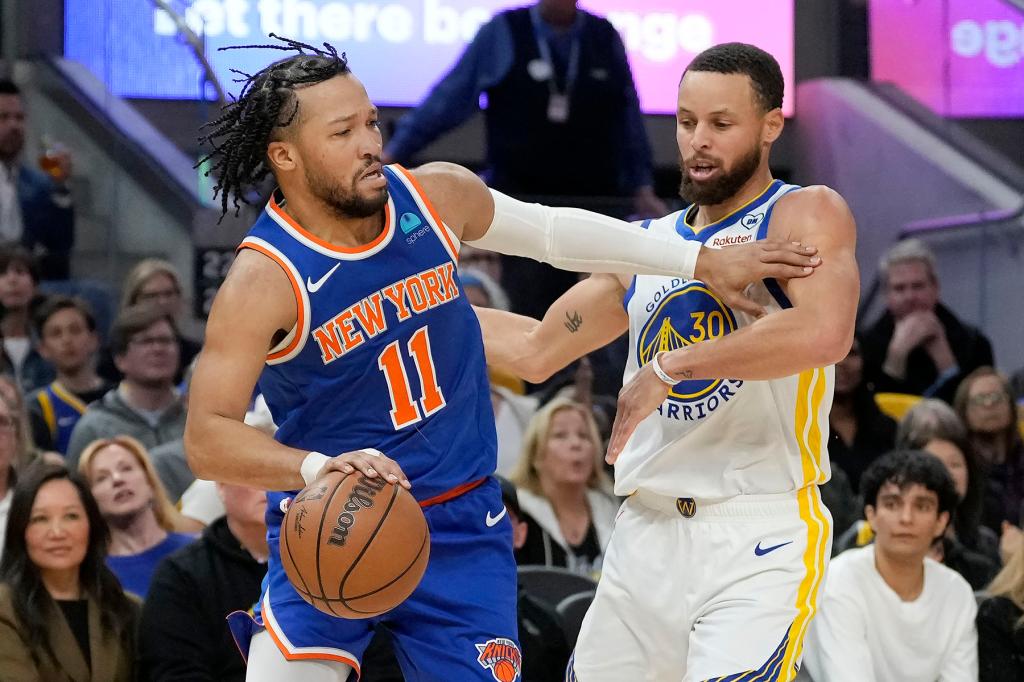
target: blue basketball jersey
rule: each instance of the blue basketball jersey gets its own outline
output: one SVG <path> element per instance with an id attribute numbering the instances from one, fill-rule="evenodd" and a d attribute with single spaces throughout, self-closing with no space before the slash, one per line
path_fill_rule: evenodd
<path id="1" fill-rule="evenodd" d="M 291 280 L 299 316 L 295 327 L 269 354 L 258 384 L 279 427 L 276 438 L 289 446 L 333 455 L 372 446 L 399 462 L 413 484 L 413 494 L 422 502 L 492 473 L 496 466 L 496 439 L 481 330 L 457 276 L 458 241 L 437 214 L 411 174 L 399 166 L 384 167 L 389 192 L 383 233 L 367 246 L 349 249 L 325 242 L 301 227 L 272 199 L 239 248 L 255 249 L 277 262 Z"/>
<path id="2" fill-rule="evenodd" d="M 72 431 L 86 409 L 86 404 L 56 381 L 37 390 L 34 397 L 40 406 L 42 415 L 49 431 L 54 450 L 66 455 Z"/>

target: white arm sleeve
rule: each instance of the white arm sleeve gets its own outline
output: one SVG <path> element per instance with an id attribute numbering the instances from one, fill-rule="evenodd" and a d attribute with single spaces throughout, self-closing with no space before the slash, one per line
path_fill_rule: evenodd
<path id="1" fill-rule="evenodd" d="M 639 229 L 623 221 L 580 209 L 550 207 L 522 202 L 491 189 L 495 207 L 494 219 L 483 237 L 467 243 L 473 246 L 509 255 L 524 256 L 569 271 L 692 277 L 701 245 L 672 235 L 660 235 Z"/>

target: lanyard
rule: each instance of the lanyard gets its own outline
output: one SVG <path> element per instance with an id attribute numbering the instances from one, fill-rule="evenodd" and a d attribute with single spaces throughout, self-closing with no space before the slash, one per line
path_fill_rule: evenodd
<path id="1" fill-rule="evenodd" d="M 581 24 L 582 15 L 578 17 L 574 25 L 570 30 L 574 31 L 566 73 L 564 93 L 559 91 L 557 86 L 555 69 L 550 48 L 546 40 L 541 37 L 541 21 L 536 4 L 530 10 L 534 33 L 541 59 L 547 64 L 550 75 L 548 81 L 550 93 L 554 95 L 563 95 L 567 96 L 571 93 L 578 75 L 580 51 L 580 38 L 577 24 Z"/>

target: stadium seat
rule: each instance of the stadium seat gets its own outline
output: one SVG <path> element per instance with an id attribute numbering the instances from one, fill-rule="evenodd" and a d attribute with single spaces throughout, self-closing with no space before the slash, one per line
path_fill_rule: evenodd
<path id="1" fill-rule="evenodd" d="M 899 393 L 887 393 L 883 392 L 875 394 L 875 401 L 877 405 L 882 412 L 896 421 L 899 422 L 909 409 L 922 399 L 922 396 Z"/>
<path id="2" fill-rule="evenodd" d="M 553 608 L 557 609 L 560 603 L 568 597 L 587 591 L 593 592 L 596 588 L 596 582 L 587 577 L 579 575 L 562 568 L 539 566 L 522 566 L 518 568 L 519 585 L 532 596 L 545 602 Z"/>
<path id="3" fill-rule="evenodd" d="M 563 630 L 570 648 L 575 646 L 584 617 L 595 595 L 595 590 L 590 590 L 565 597 L 558 605 L 556 609 L 562 621 Z"/>

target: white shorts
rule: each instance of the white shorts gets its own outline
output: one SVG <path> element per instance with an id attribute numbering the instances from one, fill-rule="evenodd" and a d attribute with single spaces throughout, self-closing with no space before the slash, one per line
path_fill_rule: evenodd
<path id="1" fill-rule="evenodd" d="M 601 577 L 594 601 L 584 620 L 566 680 L 584 682 L 623 681 L 674 682 L 791 680 L 799 669 L 804 638 L 818 602 L 832 543 L 831 516 L 821 501 L 816 485 L 794 493 L 762 496 L 742 496 L 715 503 L 662 497 L 640 491 L 623 504 L 605 555 Z"/>

